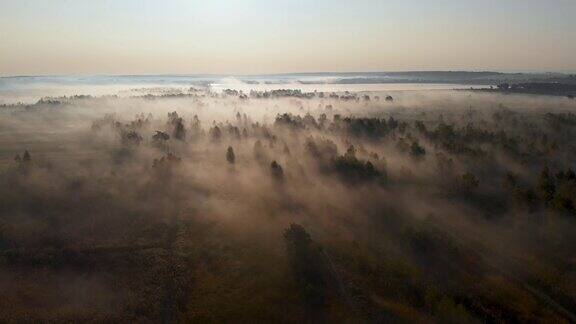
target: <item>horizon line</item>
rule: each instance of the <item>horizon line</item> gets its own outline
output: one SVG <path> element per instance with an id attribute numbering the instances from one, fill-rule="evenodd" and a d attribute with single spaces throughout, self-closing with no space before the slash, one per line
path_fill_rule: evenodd
<path id="1" fill-rule="evenodd" d="M 450 70 L 435 69 L 433 70 L 402 70 L 380 71 L 356 71 L 336 72 L 332 71 L 300 72 L 290 72 L 268 73 L 257 74 L 241 73 L 237 74 L 215 73 L 143 73 L 121 73 L 117 74 L 113 73 L 72 73 L 68 74 L 64 73 L 60 74 L 28 74 L 0 75 L 0 78 L 54 77 L 95 77 L 99 76 L 106 77 L 156 77 L 160 76 L 181 77 L 253 77 L 276 76 L 318 75 L 335 75 L 374 74 L 385 74 L 408 73 L 483 73 L 506 74 L 555 74 L 570 75 L 576 73 L 576 71 L 529 70 L 496 70 L 498 69 L 491 70 L 475 69 L 467 70 L 462 69 Z"/>

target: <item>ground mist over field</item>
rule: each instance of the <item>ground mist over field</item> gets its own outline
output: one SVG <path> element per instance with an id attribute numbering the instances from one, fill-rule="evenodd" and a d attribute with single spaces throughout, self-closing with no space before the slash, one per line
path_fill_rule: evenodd
<path id="1" fill-rule="evenodd" d="M 576 181 L 575 168 L 576 101 L 565 98 L 474 93 L 463 91 L 425 91 L 346 93 L 304 93 L 297 91 L 254 92 L 154 89 L 131 96 L 74 97 L 44 99 L 33 105 L 5 105 L 0 112 L 0 249 L 0 322 L 53 321 L 140 322 L 450 322 L 575 322 L 576 274 Z"/>

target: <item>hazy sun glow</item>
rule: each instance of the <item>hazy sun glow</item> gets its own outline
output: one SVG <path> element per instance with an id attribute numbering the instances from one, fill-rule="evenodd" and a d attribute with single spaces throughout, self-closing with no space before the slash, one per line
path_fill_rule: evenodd
<path id="1" fill-rule="evenodd" d="M 53 74 L 118 73 L 122 74 L 187 73 L 271 73 L 279 72 L 470 69 L 576 71 L 576 2 L 570 0 L 444 1 L 381 1 L 377 0 L 351 1 L 338 0 L 296 1 L 233 0 L 193 1 L 174 0 L 164 1 L 139 0 L 103 1 L 40 0 L 18 1 L 0 0 L 0 74 Z"/>

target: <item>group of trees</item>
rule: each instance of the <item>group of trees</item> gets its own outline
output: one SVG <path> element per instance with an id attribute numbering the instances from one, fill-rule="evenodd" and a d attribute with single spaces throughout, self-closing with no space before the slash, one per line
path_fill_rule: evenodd
<path id="1" fill-rule="evenodd" d="M 362 161 L 356 157 L 356 150 L 354 146 L 350 146 L 345 155 L 336 157 L 333 161 L 333 168 L 337 175 L 347 182 L 356 183 L 374 180 L 384 181 L 385 179 L 384 174 L 377 170 L 370 161 Z"/>
<path id="2" fill-rule="evenodd" d="M 539 163 L 542 153 L 557 147 L 562 138 L 546 129 L 547 123 L 553 126 L 559 123 L 570 127 L 571 114 L 546 114 L 541 125 L 522 136 L 515 132 L 511 135 L 506 129 L 507 121 L 522 122 L 523 117 L 501 108 L 497 118 L 493 118 L 494 124 L 476 124 L 469 121 L 459 126 L 457 122 L 447 122 L 443 120 L 426 120 L 402 121 L 391 116 L 387 118 L 343 117 L 336 113 L 330 121 L 324 112 L 315 117 L 309 113 L 303 116 L 286 113 L 277 115 L 273 126 L 257 123 L 250 123 L 246 115 L 237 112 L 235 123 L 214 123 L 207 132 L 208 138 L 213 145 L 244 140 L 254 140 L 253 156 L 256 161 L 269 165 L 273 179 L 283 179 L 285 171 L 277 160 L 272 159 L 279 134 L 284 137 L 285 132 L 296 132 L 307 133 L 312 131 L 323 133 L 326 137 L 308 137 L 301 147 L 325 175 L 335 176 L 348 183 L 361 183 L 374 180 L 382 184 L 388 174 L 382 164 L 374 165 L 380 159 L 377 152 L 368 152 L 360 145 L 362 155 L 358 156 L 356 147 L 351 142 L 393 143 L 398 152 L 406 154 L 414 163 L 435 159 L 438 174 L 445 175 L 444 179 L 450 179 L 454 172 L 454 159 L 465 161 L 470 158 L 486 158 L 489 149 L 500 150 L 522 163 L 532 159 L 533 165 Z M 188 128 L 184 119 L 175 112 L 170 112 L 165 130 L 157 130 L 151 141 L 166 152 L 170 151 L 171 138 L 178 141 L 199 140 L 205 137 L 198 115 L 193 117 Z M 544 171 L 540 181 L 549 186 L 541 185 L 539 197 L 555 210 L 571 213 L 574 209 L 573 186 L 570 176 L 547 176 Z M 119 132 L 122 144 L 135 147 L 145 141 L 140 132 L 149 129 L 153 119 L 151 115 L 140 114 L 130 123 L 121 123 L 111 114 L 93 123 L 92 129 L 98 130 L 108 125 Z M 461 170 L 459 179 L 454 179 L 465 192 L 473 192 L 482 180 L 467 170 Z M 515 188 L 515 199 L 534 201 L 531 193 Z M 231 145 L 226 152 L 226 161 L 230 164 L 236 164 L 236 153 Z M 335 138 L 349 147 L 345 154 L 339 155 Z M 284 141 L 281 155 L 289 156 L 291 149 Z"/>
<path id="3" fill-rule="evenodd" d="M 28 171 L 31 168 L 32 162 L 31 154 L 26 149 L 21 157 L 18 153 L 14 159 L 19 169 L 24 172 Z"/>
<path id="4" fill-rule="evenodd" d="M 552 175 L 550 170 L 546 167 L 541 172 L 538 181 L 538 197 L 548 206 L 553 209 L 563 213 L 567 213 L 573 216 L 576 216 L 576 174 L 571 168 L 566 171 L 560 171 L 554 175 Z"/>
<path id="5" fill-rule="evenodd" d="M 251 100 L 238 100 L 244 93 L 230 91 L 221 96 L 202 98 L 209 104 L 157 117 L 141 114 L 126 122 L 118 115 L 107 115 L 93 123 L 87 147 L 98 150 L 59 160 L 32 149 L 19 154 L 2 175 L 0 214 L 0 267 L 11 274 L 47 273 L 53 276 L 71 272 L 102 274 L 95 282 L 111 282 L 107 299 L 124 303 L 112 312 L 129 314 L 127 321 L 158 321 L 161 313 L 200 321 L 256 318 L 266 322 L 281 319 L 284 312 L 302 321 L 340 320 L 382 322 L 389 320 L 455 322 L 527 322 L 562 318 L 546 300 L 565 305 L 559 296 L 575 296 L 569 285 L 576 210 L 576 176 L 574 171 L 573 116 L 569 113 L 524 112 L 494 107 L 485 111 L 399 108 L 375 112 L 352 109 L 378 104 L 374 96 L 317 93 L 307 102 L 320 110 L 307 110 L 301 92 L 252 93 L 250 97 L 266 99 L 289 97 L 286 113 L 263 107 L 261 119 L 246 114 Z M 218 104 L 229 104 L 234 111 L 218 121 L 204 116 Z M 23 294 L 11 287 L 4 289 L 10 304 Z M 124 276 L 128 278 L 116 292 L 116 278 Z M 128 152 L 122 162 L 114 158 L 118 152 Z M 29 294 L 36 298 L 45 291 L 33 290 Z M 179 276 L 187 268 L 192 275 Z M 185 283 L 193 277 L 192 289 Z"/>

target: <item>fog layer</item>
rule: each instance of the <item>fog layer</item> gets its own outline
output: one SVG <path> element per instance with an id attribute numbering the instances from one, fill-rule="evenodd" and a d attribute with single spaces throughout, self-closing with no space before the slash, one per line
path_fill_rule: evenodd
<path id="1" fill-rule="evenodd" d="M 179 91 L 159 88 L 123 96 L 46 98 L 33 105 L 5 105 L 0 112 L 0 254 L 0 321 L 193 322 L 385 322 L 574 322 L 576 211 L 576 178 L 574 174 L 576 102 L 567 98 L 486 94 L 463 91 L 313 92 L 278 90 L 245 93 L 235 90 L 212 91 L 192 88 Z"/>

